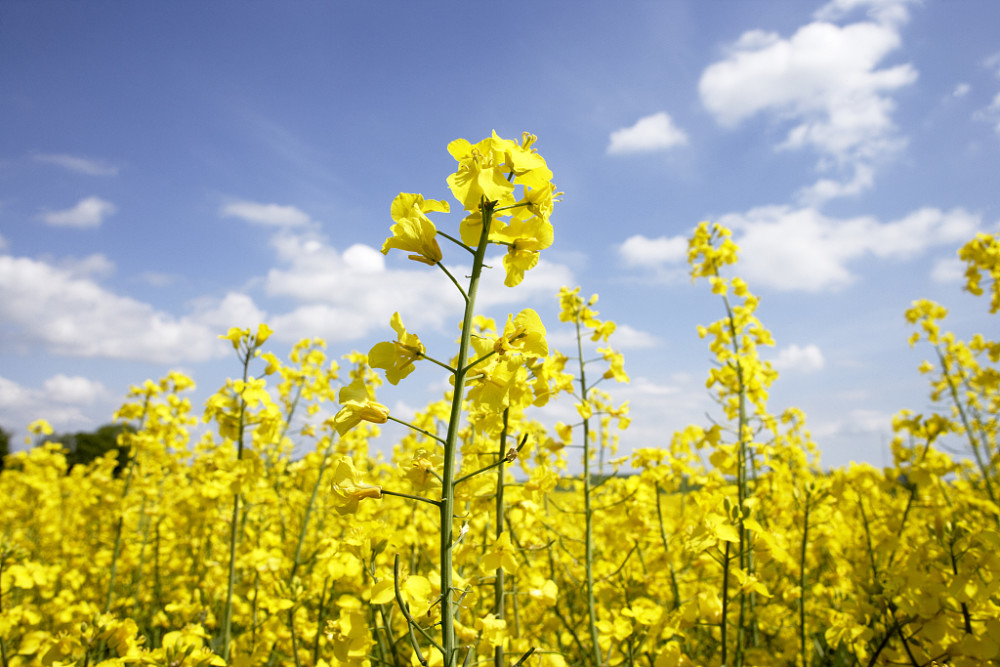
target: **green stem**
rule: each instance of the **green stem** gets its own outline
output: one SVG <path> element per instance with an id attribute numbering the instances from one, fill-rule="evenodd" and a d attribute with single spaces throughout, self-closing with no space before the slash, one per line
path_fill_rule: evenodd
<path id="1" fill-rule="evenodd" d="M 105 599 L 104 614 L 109 613 L 113 597 L 113 592 L 117 573 L 117 569 L 121 548 L 126 496 L 128 495 L 136 466 L 136 461 L 138 453 L 135 447 L 129 447 L 131 454 L 128 472 L 121 495 L 121 515 L 118 519 L 116 527 L 116 533 L 108 586 Z M 148 392 L 145 398 L 139 427 L 137 433 L 144 428 L 151 396 Z"/>
<path id="2" fill-rule="evenodd" d="M 673 598 L 673 605 L 672 609 L 676 609 L 680 607 L 680 594 L 674 565 L 670 555 L 670 550 L 664 524 L 661 503 L 661 490 L 658 483 L 655 486 L 657 511 L 661 541 L 664 551 L 664 557 L 667 561 L 670 571 L 671 587 Z"/>
<path id="3" fill-rule="evenodd" d="M 590 426 L 588 418 L 583 418 L 583 472 L 584 494 L 585 536 L 586 592 L 589 632 L 591 637 L 592 651 L 591 657 L 594 662 L 594 667 L 601 667 L 603 663 L 599 641 L 599 635 L 597 624 L 593 570 L 594 552 L 592 490 L 592 483 L 590 465 Z M 578 312 L 575 321 L 580 375 L 579 380 L 582 402 L 586 403 L 589 390 L 586 381 L 585 365 L 582 346 L 582 334 L 580 324 L 580 315 Z"/>
<path id="4" fill-rule="evenodd" d="M 809 525 L 809 518 L 811 506 L 811 493 L 807 487 L 805 499 L 803 534 L 800 546 L 800 568 L 798 585 L 800 590 L 799 605 L 799 624 L 800 648 L 802 667 L 808 667 L 808 661 L 806 647 L 805 593 L 806 558 L 807 552 Z"/>
<path id="5" fill-rule="evenodd" d="M 458 435 L 462 416 L 469 350 L 475 310 L 475 302 L 484 261 L 492 218 L 494 203 L 484 199 L 481 208 L 483 223 L 480 238 L 475 254 L 467 293 L 463 292 L 466 303 L 462 326 L 458 358 L 456 362 L 452 403 L 445 445 L 440 512 L 440 574 L 442 601 L 442 639 L 443 667 L 455 667 L 457 652 L 452 595 L 453 581 L 453 530 L 455 479 Z"/>
<path id="6" fill-rule="evenodd" d="M 387 419 L 407 427 L 431 438 L 443 444 L 445 443 L 444 439 L 437 436 L 424 429 L 418 427 L 405 421 L 392 417 L 390 414 Z"/>
<path id="7" fill-rule="evenodd" d="M 958 412 L 981 473 L 990 500 L 996 505 L 997 499 L 991 480 L 991 472 L 983 460 L 979 442 L 975 436 L 962 402 L 959 397 L 955 381 L 949 372 L 946 360 L 939 347 L 935 347 L 942 369 L 942 373 L 948 384 L 954 405 Z M 1000 516 L 996 516 L 997 521 L 1000 525 Z"/>
<path id="8" fill-rule="evenodd" d="M 413 495 L 400 492 L 396 492 L 383 489 L 380 491 L 384 495 L 396 496 L 427 503 L 440 507 L 441 505 L 441 501 L 437 501 L 420 496 Z"/>
<path id="9" fill-rule="evenodd" d="M 230 557 L 228 567 L 227 590 L 223 615 L 222 636 L 222 658 L 228 663 L 230 654 L 232 615 L 232 602 L 236 576 L 235 566 L 240 518 L 240 493 L 236 492 L 233 497 L 233 505 L 229 546 Z M 244 447 L 245 423 L 246 403 L 240 395 L 240 404 L 237 457 L 237 462 L 241 461 Z M 243 383 L 247 382 L 249 370 L 249 364 L 252 357 L 252 350 L 248 349 L 243 357 Z"/>
<path id="10" fill-rule="evenodd" d="M 506 457 L 506 442 L 508 433 L 509 417 L 509 407 L 504 409 L 503 416 L 503 424 L 499 443 L 497 484 L 495 510 L 496 514 L 495 523 L 495 532 L 497 539 L 504 532 L 504 477 Z M 498 567 L 495 572 L 494 593 L 494 615 L 496 619 L 503 620 L 505 611 L 504 602 L 505 573 L 502 567 Z M 494 648 L 494 667 L 504 667 L 504 649 L 502 644 Z"/>

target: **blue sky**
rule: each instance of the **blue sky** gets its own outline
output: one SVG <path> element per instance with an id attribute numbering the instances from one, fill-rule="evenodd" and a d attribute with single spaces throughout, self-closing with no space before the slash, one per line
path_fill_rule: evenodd
<path id="1" fill-rule="evenodd" d="M 379 250 L 389 231 L 389 204 L 400 190 L 447 199 L 446 177 L 455 167 L 444 147 L 453 139 L 533 132 L 564 196 L 554 213 L 555 242 L 519 289 L 507 290 L 493 274 L 482 292 L 483 313 L 500 320 L 526 306 L 541 312 L 555 347 L 569 349 L 572 340 L 556 321 L 555 294 L 563 283 L 600 296 L 600 313 L 620 325 L 612 342 L 624 352 L 632 385 L 606 387 L 632 406 L 633 421 L 622 447 L 666 445 L 671 431 L 718 413 L 703 387 L 711 356 L 694 329 L 722 316 L 722 303 L 685 274 L 684 239 L 705 218 L 729 225 L 743 252 L 739 272 L 762 299 L 758 314 L 778 342 L 766 354 L 782 372 L 772 392 L 772 410 L 801 406 L 828 465 L 887 461 L 891 416 L 900 409 L 929 410 L 928 390 L 915 368 L 929 351 L 909 348 L 903 312 L 915 298 L 934 298 L 950 308 L 949 325 L 960 335 L 997 332 L 985 302 L 962 292 L 956 249 L 975 233 L 1000 229 L 1000 4 L 987 0 L 836 0 L 832 2 L 464 3 L 445 2 L 313 3 L 87 3 L 8 0 L 0 5 L 0 424 L 22 439 L 27 422 L 46 417 L 59 431 L 86 430 L 107 422 L 129 386 L 179 368 L 195 377 L 199 402 L 239 370 L 230 346 L 215 337 L 230 327 L 269 322 L 280 354 L 301 337 L 323 336 L 334 356 L 389 338 L 392 311 L 446 358 L 460 317 L 459 300 L 440 273 Z M 429 366 L 378 397 L 403 416 L 441 393 L 445 381 Z M 573 404 L 563 399 L 540 419 L 571 419 Z M 458 226 L 455 216 L 439 216 L 439 227 Z"/>

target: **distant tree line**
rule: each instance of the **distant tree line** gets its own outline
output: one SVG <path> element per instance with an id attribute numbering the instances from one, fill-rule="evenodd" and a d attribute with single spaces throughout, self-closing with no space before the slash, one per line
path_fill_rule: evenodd
<path id="1" fill-rule="evenodd" d="M 119 475 L 129 458 L 129 448 L 118 444 L 118 436 L 125 431 L 134 432 L 134 427 L 126 424 L 106 424 L 91 432 L 82 431 L 73 433 L 55 434 L 46 437 L 43 442 L 48 443 L 61 443 L 67 451 L 66 457 L 69 469 L 78 464 L 86 464 L 112 450 L 118 450 L 118 462 L 114 473 Z M 0 470 L 2 470 L 10 453 L 11 432 L 0 427 Z"/>

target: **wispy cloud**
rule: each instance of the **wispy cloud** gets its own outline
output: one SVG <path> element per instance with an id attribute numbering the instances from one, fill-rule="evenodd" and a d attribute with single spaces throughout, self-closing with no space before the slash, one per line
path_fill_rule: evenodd
<path id="1" fill-rule="evenodd" d="M 113 176 L 119 174 L 119 168 L 109 162 L 66 154 L 36 154 L 32 156 L 35 161 L 53 165 L 78 173 L 95 176 Z"/>
<path id="2" fill-rule="evenodd" d="M 956 98 L 961 98 L 966 96 L 972 89 L 970 84 L 962 82 L 962 83 L 957 84 L 955 88 L 952 93 L 952 96 Z"/>
<path id="3" fill-rule="evenodd" d="M 641 118 L 632 126 L 613 131 L 610 136 L 610 142 L 607 150 L 607 154 L 623 154 L 660 151 L 687 144 L 688 140 L 686 133 L 677 127 L 667 112 L 660 112 L 655 114 Z"/>
<path id="4" fill-rule="evenodd" d="M 681 236 L 649 238 L 640 234 L 629 237 L 618 248 L 619 256 L 627 266 L 638 267 L 654 267 L 665 264 L 675 264 L 685 262 L 687 257 L 688 243 L 686 238 Z"/>
<path id="5" fill-rule="evenodd" d="M 822 370 L 825 365 L 825 359 L 818 345 L 811 344 L 800 346 L 795 343 L 779 350 L 777 356 L 771 362 L 778 371 L 807 373 Z"/>
<path id="6" fill-rule="evenodd" d="M 99 227 L 106 218 L 115 213 L 117 209 L 114 204 L 95 196 L 91 196 L 81 200 L 74 206 L 68 209 L 55 211 L 49 211 L 39 214 L 39 218 L 47 224 L 54 226 L 85 228 Z"/>
<path id="7" fill-rule="evenodd" d="M 901 47 L 901 28 L 907 17 L 907 3 L 899 0 L 837 0 L 824 6 L 815 15 L 816 20 L 798 29 L 790 38 L 755 29 L 744 34 L 731 48 L 727 57 L 704 70 L 698 87 L 702 102 L 721 124 L 732 127 L 753 116 L 766 113 L 780 123 L 792 125 L 777 148 L 787 150 L 810 149 L 819 154 L 818 168 L 822 171 L 836 170 L 845 181 L 840 187 L 828 177 L 800 194 L 813 205 L 826 199 L 857 194 L 873 186 L 872 166 L 906 146 L 892 119 L 895 103 L 892 94 L 916 81 L 918 71 L 909 63 L 879 69 L 886 56 Z M 843 18 L 857 8 L 868 8 L 871 19 L 842 26 L 829 22 Z"/>
<path id="8" fill-rule="evenodd" d="M 275 227 L 296 227 L 304 225 L 310 222 L 310 217 L 298 208 L 292 206 L 273 204 L 265 204 L 249 201 L 236 201 L 224 205 L 220 210 L 220 217 L 235 217 L 254 224 Z"/>

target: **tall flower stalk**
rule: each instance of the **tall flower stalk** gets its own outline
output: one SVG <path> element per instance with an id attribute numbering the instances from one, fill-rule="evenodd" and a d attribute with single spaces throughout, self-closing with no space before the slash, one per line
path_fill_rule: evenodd
<path id="1" fill-rule="evenodd" d="M 556 194 L 544 160 L 532 147 L 536 137 L 525 133 L 520 144 L 494 135 L 473 145 L 462 138 L 449 143 L 448 150 L 458 162 L 458 169 L 446 181 L 466 212 L 456 237 L 439 231 L 427 214 L 449 212 L 448 202 L 424 198 L 421 194 L 401 193 L 390 206 L 392 236 L 383 243 L 382 253 L 395 249 L 406 251 L 410 260 L 440 268 L 461 295 L 464 308 L 457 356 L 448 364 L 429 355 L 417 336 L 407 331 L 398 312 L 390 322 L 398 337 L 378 344 L 367 354 L 371 367 L 384 370 L 388 381 L 394 385 L 411 373 L 418 360 L 427 360 L 449 372 L 453 387 L 445 437 L 390 416 L 387 408 L 375 402 L 372 392 L 358 388 L 341 392 L 342 409 L 334 419 L 341 434 L 363 421 L 383 423 L 392 419 L 432 439 L 441 447 L 440 468 L 430 471 L 440 480 L 441 490 L 439 498 L 427 498 L 385 489 L 366 489 L 354 479 L 351 485 L 339 484 L 346 506 L 356 509 L 358 499 L 395 495 L 437 506 L 439 518 L 440 640 L 436 640 L 410 615 L 403 597 L 397 594 L 415 653 L 422 656 L 418 636 L 442 653 L 444 667 L 455 667 L 460 649 L 455 631 L 457 599 L 455 588 L 453 560 L 456 489 L 462 483 L 497 466 L 502 474 L 506 456 L 485 468 L 462 474 L 459 447 L 464 411 L 473 403 L 478 411 L 499 415 L 510 405 L 509 393 L 530 353 L 534 357 L 547 355 L 543 326 L 534 311 L 523 311 L 494 339 L 473 335 L 476 317 L 476 303 L 489 244 L 504 248 L 505 285 L 514 288 L 537 263 L 539 251 L 552 244 L 552 227 L 548 220 Z M 471 255 L 473 262 L 464 287 L 445 266 L 437 237 L 443 237 Z M 498 526 L 502 526 L 502 497 L 498 503 Z M 516 186 L 522 186 L 522 197 L 515 197 Z M 400 575 L 394 572 L 398 590 Z"/>

